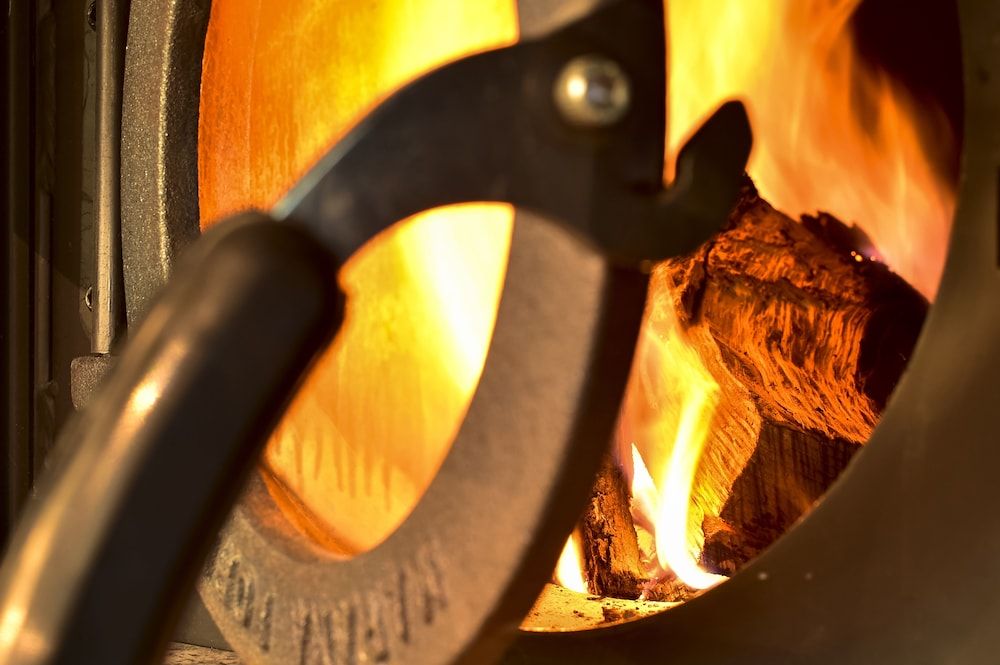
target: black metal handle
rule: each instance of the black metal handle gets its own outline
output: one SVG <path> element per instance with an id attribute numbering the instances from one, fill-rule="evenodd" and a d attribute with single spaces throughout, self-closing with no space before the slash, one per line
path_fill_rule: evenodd
<path id="1" fill-rule="evenodd" d="M 455 62 L 398 91 L 324 157 L 272 213 L 287 225 L 255 212 L 230 221 L 200 239 L 128 345 L 109 383 L 61 438 L 61 456 L 20 525 L 0 574 L 0 663 L 131 663 L 153 654 L 221 522 L 266 439 L 312 359 L 337 330 L 343 316 L 343 297 L 334 286 L 338 264 L 377 234 L 410 214 L 439 205 L 469 201 L 504 201 L 543 215 L 587 240 L 608 258 L 631 266 L 692 250 L 713 233 L 734 201 L 752 140 L 746 113 L 740 104 L 723 105 L 680 154 L 677 181 L 664 191 L 662 178 L 666 83 L 660 63 L 665 50 L 661 2 L 618 2 L 600 4 L 589 14 L 545 36 Z M 618 122 L 602 127 L 577 127 L 557 111 L 553 88 L 572 59 L 595 55 L 615 61 L 632 87 L 632 106 Z M 641 302 L 629 302 L 637 326 Z M 421 145 L 449 146 L 448 150 L 426 150 Z"/>
<path id="2" fill-rule="evenodd" d="M 21 522 L 0 573 L 0 663 L 134 663 L 155 654 L 195 578 L 200 564 L 266 439 L 315 355 L 323 348 L 342 322 L 343 298 L 336 286 L 337 263 L 303 228 L 275 222 L 261 213 L 247 213 L 212 230 L 196 245 L 133 336 L 108 384 L 62 435 L 57 460 Z"/>

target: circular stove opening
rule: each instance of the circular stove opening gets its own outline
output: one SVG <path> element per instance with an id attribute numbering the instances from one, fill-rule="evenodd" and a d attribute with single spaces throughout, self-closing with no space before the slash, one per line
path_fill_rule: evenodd
<path id="1" fill-rule="evenodd" d="M 737 96 L 748 104 L 756 142 L 744 191 L 725 231 L 694 253 L 653 267 L 647 314 L 619 427 L 584 514 L 567 542 L 552 578 L 523 627 L 528 630 L 574 630 L 613 624 L 664 610 L 725 581 L 806 514 L 871 435 L 910 354 L 942 271 L 954 205 L 961 112 L 957 24 L 952 3 L 923 1 L 920 10 L 883 0 L 788 0 L 763 6 L 745 0 L 667 3 L 669 96 L 668 165 L 688 134 L 718 103 Z M 346 268 L 340 279 L 356 302 L 341 337 L 315 370 L 269 445 L 261 473 L 283 512 L 315 542 L 345 557 L 368 551 L 388 537 L 416 505 L 446 455 L 482 370 L 503 278 L 513 213 L 508 207 L 479 205 L 432 212 L 394 228 Z M 315 3 L 291 13 L 283 2 L 261 2 L 255 12 L 231 0 L 214 0 L 206 43 L 200 117 L 199 184 L 203 226 L 240 208 L 270 205 L 361 113 L 400 84 L 443 61 L 517 40 L 517 13 L 512 3 Z"/>

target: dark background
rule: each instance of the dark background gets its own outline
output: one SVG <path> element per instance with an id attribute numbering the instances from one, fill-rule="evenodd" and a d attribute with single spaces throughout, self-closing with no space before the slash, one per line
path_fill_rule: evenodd
<path id="1" fill-rule="evenodd" d="M 962 60 L 957 6 L 953 0 L 865 0 L 854 16 L 853 27 L 859 48 L 869 62 L 883 68 L 909 88 L 919 102 L 937 104 L 944 112 L 956 140 L 956 150 L 932 155 L 947 177 L 957 180 L 963 135 L 962 120 L 964 114 Z M 940 137 L 925 136 L 925 143 L 929 149 L 941 144 Z"/>

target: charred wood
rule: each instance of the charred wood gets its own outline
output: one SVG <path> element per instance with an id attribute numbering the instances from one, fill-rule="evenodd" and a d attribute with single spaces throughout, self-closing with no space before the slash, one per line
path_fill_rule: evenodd
<path id="1" fill-rule="evenodd" d="M 580 535 L 584 574 L 589 590 L 592 594 L 627 599 L 638 598 L 646 576 L 642 568 L 636 531 L 630 511 L 630 491 L 623 472 L 610 455 L 606 455 L 602 463 L 585 511 L 578 524 Z"/>
<path id="2" fill-rule="evenodd" d="M 927 300 L 884 265 L 866 255 L 871 243 L 858 231 L 825 214 L 796 221 L 765 203 L 748 179 L 725 229 L 693 254 L 661 263 L 653 270 L 647 326 L 656 331 L 656 298 L 667 298 L 691 345 L 718 387 L 718 399 L 693 489 L 692 508 L 706 535 L 701 564 L 712 573 L 732 574 L 789 528 L 829 487 L 870 435 L 911 354 L 928 308 Z M 627 487 L 624 500 L 611 471 L 603 470 L 581 527 L 588 577 L 594 593 L 630 597 L 636 570 L 635 532 L 628 517 Z M 631 388 L 623 419 L 664 407 L 662 395 L 653 397 Z M 660 600 L 676 600 L 688 593 L 674 582 L 646 583 L 643 590 Z"/>

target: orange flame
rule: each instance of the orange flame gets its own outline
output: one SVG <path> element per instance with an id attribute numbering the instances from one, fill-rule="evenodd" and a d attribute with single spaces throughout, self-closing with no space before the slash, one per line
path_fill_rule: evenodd
<path id="1" fill-rule="evenodd" d="M 505 272 L 513 217 L 510 206 L 472 204 L 425 212 L 382 235 L 344 267 L 339 280 L 350 296 L 347 322 L 335 343 L 319 360 L 268 445 L 263 461 L 273 481 L 268 487 L 284 487 L 294 501 L 282 503 L 298 525 L 310 524 L 309 533 L 324 531 L 347 554 L 375 547 L 406 518 L 433 478 L 467 409 L 484 363 Z M 212 3 L 203 67 L 199 138 L 199 192 L 203 226 L 240 209 L 271 206 L 320 154 L 381 98 L 428 69 L 477 51 L 513 43 L 517 37 L 516 4 L 511 0 L 481 0 L 463 3 L 450 0 L 354 0 L 290 3 L 286 0 L 218 0 Z"/>
<path id="2" fill-rule="evenodd" d="M 858 53 L 849 23 L 861 0 L 680 0 L 667 3 L 669 31 L 669 122 L 668 153 L 674 156 L 692 128 L 724 99 L 740 98 L 747 104 L 756 141 L 748 170 L 764 199 L 793 217 L 822 210 L 861 227 L 871 238 L 881 259 L 925 295 L 933 298 L 942 272 L 955 199 L 953 188 L 929 161 L 921 139 L 925 136 L 951 150 L 956 141 L 941 110 L 914 102 L 910 94 L 883 72 L 867 64 Z"/>
<path id="3" fill-rule="evenodd" d="M 861 0 L 680 0 L 666 3 L 669 29 L 668 161 L 670 165 L 690 131 L 725 99 L 740 98 L 748 105 L 756 142 L 748 170 L 765 199 L 792 216 L 824 210 L 861 227 L 876 244 L 864 253 L 880 258 L 930 298 L 934 294 L 941 274 L 954 204 L 954 191 L 926 156 L 921 137 L 930 136 L 953 149 L 954 139 L 941 112 L 932 108 L 918 108 L 907 92 L 860 58 L 848 23 Z M 676 296 L 661 279 L 651 291 L 647 315 L 622 416 L 618 450 L 631 452 L 633 513 L 651 579 L 671 571 L 691 588 L 706 588 L 724 578 L 703 571 L 697 563 L 704 540 L 702 522 L 706 514 L 721 510 L 725 497 L 711 496 L 710 483 L 699 480 L 699 462 L 719 403 L 720 388 L 688 339 L 695 331 L 686 329 L 676 317 Z"/>
<path id="4" fill-rule="evenodd" d="M 374 547 L 404 519 L 435 474 L 477 382 L 496 311 L 511 226 L 510 208 L 481 205 L 428 213 L 384 236 L 343 270 L 342 282 L 353 298 L 348 323 L 336 345 L 323 356 L 267 448 L 265 464 L 311 515 L 350 552 Z M 749 170 L 763 196 L 791 215 L 822 209 L 863 227 L 886 262 L 928 296 L 933 295 L 942 267 L 954 196 L 924 155 L 921 136 L 952 142 L 941 113 L 916 106 L 907 93 L 859 58 L 848 24 L 860 0 L 674 0 L 667 3 L 669 33 L 668 165 L 691 130 L 723 100 L 736 97 L 747 102 L 756 139 Z M 513 42 L 517 36 L 516 10 L 511 0 L 458 3 L 449 0 L 307 3 L 290 12 L 286 0 L 262 0 L 251 9 L 234 0 L 213 1 L 203 69 L 199 145 L 199 193 L 204 225 L 235 210 L 272 204 L 318 155 L 380 97 L 430 67 L 474 51 Z M 651 576 L 671 570 L 692 587 L 716 581 L 697 567 L 704 516 L 721 508 L 724 496 L 691 501 L 701 490 L 699 461 L 719 403 L 719 387 L 689 342 L 691 334 L 676 318 L 673 293 L 663 284 L 653 290 L 622 418 L 623 442 L 630 452 L 636 521 L 649 535 Z M 562 584 L 584 590 L 578 544 L 570 539 L 556 575 Z"/>

